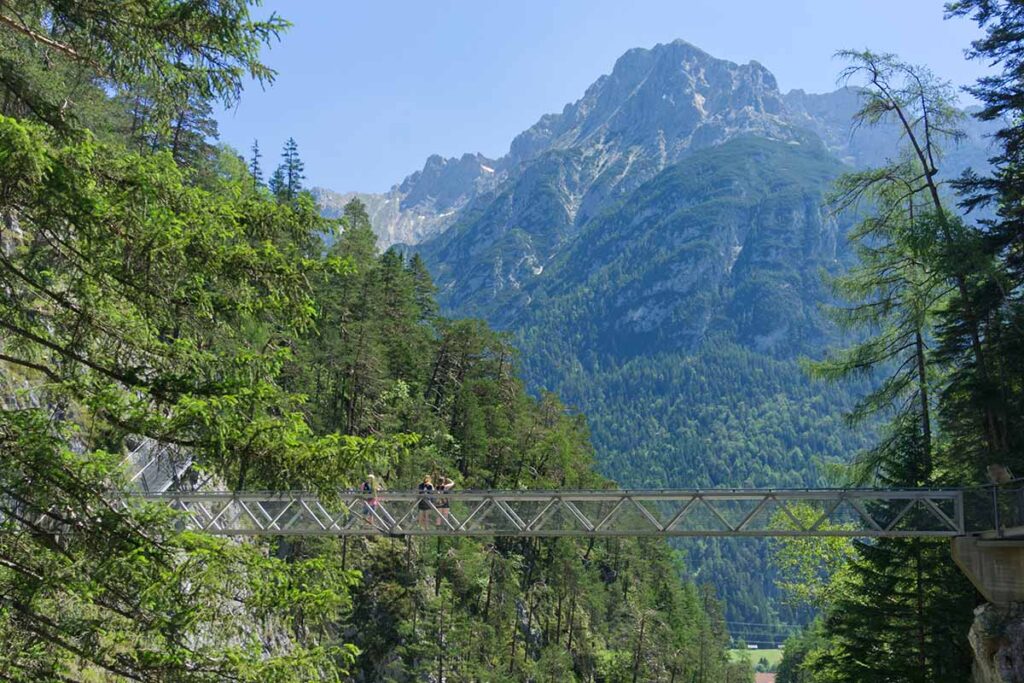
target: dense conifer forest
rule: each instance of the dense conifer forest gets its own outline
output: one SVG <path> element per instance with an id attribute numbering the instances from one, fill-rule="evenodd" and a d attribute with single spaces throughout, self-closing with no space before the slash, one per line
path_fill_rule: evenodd
<path id="1" fill-rule="evenodd" d="M 255 19 L 248 2 L 18 2 L 0 2 L 0 375 L 0 679 L 18 681 L 603 680 L 747 680 L 747 666 L 729 663 L 721 607 L 710 589 L 680 580 L 678 558 L 662 542 L 638 541 L 360 539 L 243 541 L 186 533 L 163 505 L 120 507 L 110 497 L 129 487 L 124 456 L 146 438 L 192 463 L 182 481 L 229 490 L 306 488 L 328 495 L 374 474 L 386 488 L 412 488 L 424 473 L 452 475 L 460 487 L 608 487 L 594 472 L 586 422 L 549 395 L 534 400 L 524 392 L 510 340 L 477 321 L 439 318 L 431 280 L 419 258 L 377 250 L 365 209 L 354 201 L 337 221 L 323 219 L 306 191 L 300 149 L 291 139 L 265 185 L 258 144 L 249 162 L 217 141 L 212 104 L 235 102 L 247 77 L 270 85 L 275 73 L 261 62 L 260 51 L 288 29 L 283 18 Z"/>
<path id="2" fill-rule="evenodd" d="M 855 459 L 845 477 L 852 482 L 898 487 L 983 484 L 1004 479 L 1007 471 L 1020 473 L 1024 464 L 1022 355 L 1022 291 L 1020 210 L 1024 9 L 1019 2 L 964 0 L 947 4 L 949 16 L 973 18 L 984 32 L 969 48 L 968 57 L 989 61 L 995 70 L 969 90 L 984 106 L 977 116 L 999 124 L 991 170 L 970 170 L 947 186 L 938 180 L 944 151 L 958 143 L 963 117 L 953 106 L 955 92 L 926 68 L 907 64 L 894 56 L 867 52 L 842 52 L 850 65 L 843 75 L 862 83 L 866 89 L 858 119 L 867 126 L 895 118 L 904 129 L 903 145 L 886 165 L 842 175 L 835 184 L 829 199 L 835 208 L 862 207 L 864 211 L 849 238 L 857 254 L 856 264 L 830 281 L 841 301 L 830 313 L 841 326 L 867 336 L 810 367 L 811 373 L 826 381 L 877 372 L 880 381 L 849 413 L 852 424 L 880 418 L 884 424 L 874 444 Z M 876 542 L 857 541 L 835 553 L 820 553 L 816 546 L 804 547 L 806 567 L 821 567 L 824 558 L 838 559 L 826 587 L 812 598 L 822 616 L 809 630 L 789 640 L 778 678 L 785 683 L 831 682 L 972 680 L 972 660 L 983 665 L 988 655 L 968 643 L 973 608 L 983 600 L 951 561 L 948 544 L 940 540 L 883 539 Z M 1021 645 L 1011 638 L 1007 646 L 1014 651 Z M 1001 675 L 1014 677 L 1011 666 Z"/>
<path id="3" fill-rule="evenodd" d="M 0 0 L 0 679 L 21 683 L 85 681 L 539 681 L 735 683 L 754 680 L 750 665 L 730 657 L 724 606 L 693 560 L 735 595 L 750 587 L 748 613 L 774 620 L 761 579 L 729 568 L 773 556 L 774 576 L 791 600 L 786 619 L 814 621 L 786 643 L 779 683 L 855 683 L 969 680 L 973 653 L 967 636 L 978 595 L 953 564 L 945 540 L 783 541 L 754 545 L 674 547 L 652 539 L 411 538 L 407 537 L 230 539 L 189 532 L 167 505 L 118 502 L 131 487 L 130 454 L 150 443 L 184 464 L 176 485 L 217 490 L 305 489 L 327 498 L 372 479 L 386 489 L 413 490 L 424 475 L 453 477 L 458 488 L 601 488 L 715 483 L 776 487 L 820 482 L 893 487 L 968 486 L 988 483 L 994 465 L 1024 472 L 1024 179 L 1024 5 L 1014 0 L 958 0 L 947 7 L 950 16 L 977 21 L 984 34 L 968 51 L 997 70 L 970 90 L 998 131 L 992 164 L 947 183 L 940 172 L 944 152 L 956 145 L 964 119 L 950 87 L 925 69 L 870 51 L 840 53 L 862 97 L 858 125 L 898 125 L 903 141 L 886 164 L 849 171 L 815 146 L 741 137 L 694 155 L 688 173 L 671 166 L 637 189 L 649 216 L 625 201 L 593 218 L 591 238 L 553 264 L 581 280 L 536 293 L 534 315 L 506 334 L 479 320 L 444 317 L 424 259 L 406 250 L 379 250 L 365 205 L 354 199 L 337 219 L 324 218 L 307 189 L 301 149 L 289 138 L 277 158 L 255 141 L 247 156 L 218 142 L 214 106 L 237 103 L 246 81 L 271 86 L 275 75 L 260 53 L 287 33 L 288 22 L 274 14 L 257 19 L 248 0 Z M 706 324 L 700 331 L 666 324 L 665 335 L 612 335 L 616 292 L 632 287 L 631 248 L 644 244 L 647 264 L 669 269 L 718 247 L 700 239 L 661 248 L 659 222 L 720 227 L 750 211 L 776 259 L 753 264 L 750 290 L 709 292 L 688 302 Z M 787 234 L 795 215 L 812 223 L 822 193 L 851 249 L 812 276 L 787 266 L 805 234 Z M 566 402 L 593 405 L 602 425 L 592 439 L 620 453 L 613 482 L 599 473 L 588 420 L 552 393 L 528 393 L 526 382 L 558 369 Z M 801 345 L 766 357 L 750 347 L 769 343 L 780 319 L 793 337 L 829 343 L 829 354 L 797 364 Z M 799 294 L 829 291 L 829 324 Z M 681 463 L 650 444 L 682 439 L 690 460 Z M 588 340 L 603 351 L 573 367 L 570 350 Z M 848 414 L 848 437 L 834 437 L 837 408 Z M 667 385 L 688 399 L 666 403 L 658 397 Z M 738 184 L 754 189 L 740 200 L 722 190 Z M 809 375 L 830 389 L 804 392 Z M 635 233 L 601 228 L 625 222 Z"/>

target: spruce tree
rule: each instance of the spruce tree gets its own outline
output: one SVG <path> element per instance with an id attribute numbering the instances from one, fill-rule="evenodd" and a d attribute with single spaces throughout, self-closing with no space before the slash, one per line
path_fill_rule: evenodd
<path id="1" fill-rule="evenodd" d="M 264 181 L 261 163 L 262 155 L 259 146 L 258 140 L 254 139 L 251 149 L 251 154 L 248 168 L 254 184 L 254 190 L 262 186 Z"/>
<path id="2" fill-rule="evenodd" d="M 275 169 L 269 181 L 268 186 L 274 196 L 283 202 L 290 202 L 296 199 L 303 188 L 302 182 L 305 178 L 304 173 L 304 165 L 299 156 L 297 144 L 293 137 L 289 137 L 282 149 L 281 157 L 282 161 Z"/>
<path id="3" fill-rule="evenodd" d="M 201 119 L 211 98 L 232 102 L 246 76 L 270 77 L 257 53 L 284 24 L 250 16 L 248 2 L 191 3 L 9 0 L 0 5 L 0 208 L 4 228 L 0 274 L 0 591 L 0 678 L 18 683 L 78 680 L 304 680 L 332 678 L 356 656 L 324 628 L 341 617 L 353 576 L 333 565 L 325 570 L 302 557 L 289 566 L 258 546 L 181 533 L 180 520 L 165 506 L 126 505 L 117 491 L 130 489 L 126 456 L 173 452 L 225 481 L 287 488 L 344 459 L 338 439 L 317 439 L 297 408 L 302 400 L 279 385 L 281 355 L 275 340 L 293 338 L 312 324 L 313 299 L 308 284 L 322 269 L 301 251 L 326 225 L 315 211 L 246 197 L 248 178 L 230 172 L 209 187 L 196 187 L 197 171 L 209 170 Z M 195 93 L 194 106 L 176 120 L 161 113 L 155 154 L 130 137 L 122 137 L 103 113 L 130 100 L 109 93 L 141 93 L 159 108 L 182 103 L 181 92 Z M 264 643 L 252 627 L 273 613 L 302 613 L 302 627 L 283 625 L 279 643 Z M 280 590 L 302 582 L 303 591 Z"/>
<path id="4" fill-rule="evenodd" d="M 179 166 L 195 168 L 212 158 L 214 149 L 211 141 L 215 140 L 218 134 L 216 121 L 212 117 L 212 106 L 209 100 L 195 95 L 188 95 L 174 109 L 170 122 L 165 145 Z"/>
<path id="5" fill-rule="evenodd" d="M 952 255 L 972 264 L 976 286 L 960 297 L 945 320 L 941 351 L 957 367 L 946 394 L 943 419 L 959 450 L 974 457 L 967 475 L 984 480 L 985 466 L 994 463 L 1009 465 L 1016 473 L 1024 470 L 1024 272 L 1024 124 L 1024 9 L 1018 2 L 994 0 L 958 0 L 947 5 L 949 14 L 973 18 L 985 34 L 972 43 L 967 55 L 997 67 L 998 72 L 981 78 L 968 91 L 984 104 L 977 118 L 1001 124 L 995 136 L 996 152 L 986 173 L 970 170 L 956 183 L 968 216 L 979 214 L 973 232 L 974 250 Z M 984 339 L 989 355 L 986 366 L 971 361 L 962 351 L 971 321 L 962 312 L 974 309 L 984 325 Z M 980 413 L 988 420 L 986 431 L 978 426 Z"/>
<path id="6" fill-rule="evenodd" d="M 377 239 L 365 206 L 359 199 L 353 199 L 345 205 L 341 219 L 341 237 L 339 241 L 338 252 L 352 259 L 357 267 L 371 263 L 377 253 Z"/>
<path id="7" fill-rule="evenodd" d="M 971 624 L 976 592 L 950 557 L 948 543 L 940 539 L 910 538 L 855 542 L 855 552 L 845 573 L 847 582 L 826 612 L 825 631 L 834 645 L 820 665 L 836 673 L 836 681 L 859 683 L 890 680 L 911 683 L 927 683 L 940 680 L 969 680 L 972 655 L 966 636 Z M 899 488 L 919 475 L 924 447 L 921 432 L 911 419 L 890 424 L 888 457 L 880 466 L 879 484 Z M 910 510 L 896 528 L 914 528 L 916 515 L 928 515 L 926 511 Z M 882 520 L 895 518 L 896 509 L 875 509 L 870 512 Z"/>
<path id="8" fill-rule="evenodd" d="M 421 321 L 429 321 L 439 313 L 435 297 L 436 293 L 436 287 L 424 261 L 419 253 L 415 253 L 410 259 L 407 267 L 413 280 L 416 302 L 419 308 Z"/>
<path id="9" fill-rule="evenodd" d="M 286 181 L 283 168 L 282 166 L 278 166 L 274 171 L 269 180 L 268 187 L 273 196 L 280 201 L 286 201 L 287 195 Z"/>
<path id="10" fill-rule="evenodd" d="M 290 201 L 295 199 L 303 188 L 302 182 L 305 178 L 304 173 L 304 165 L 299 156 L 297 142 L 290 136 L 282 150 L 282 168 L 284 179 L 284 197 Z"/>

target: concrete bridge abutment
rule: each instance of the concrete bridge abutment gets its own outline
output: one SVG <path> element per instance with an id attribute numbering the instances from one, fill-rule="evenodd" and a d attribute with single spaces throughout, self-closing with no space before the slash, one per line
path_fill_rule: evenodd
<path id="1" fill-rule="evenodd" d="M 1007 683 L 1024 681 L 1024 538 L 989 538 L 973 536 L 952 538 L 952 554 L 956 563 L 988 602 L 975 610 L 975 618 L 969 633 L 969 641 L 974 652 L 973 683 Z"/>
<path id="2" fill-rule="evenodd" d="M 1024 538 L 987 538 L 983 536 L 961 536 L 952 539 L 952 554 L 955 562 L 983 596 L 992 604 L 1004 606 L 1014 603 L 1024 603 Z"/>

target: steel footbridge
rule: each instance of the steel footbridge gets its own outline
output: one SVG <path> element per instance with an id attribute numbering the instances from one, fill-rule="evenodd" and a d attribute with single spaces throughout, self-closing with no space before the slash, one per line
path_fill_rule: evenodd
<path id="1" fill-rule="evenodd" d="M 302 491 L 246 492 L 182 491 L 179 468 L 160 465 L 166 458 L 144 443 L 132 454 L 134 492 L 115 494 L 111 502 L 126 506 L 145 504 L 166 505 L 178 512 L 178 528 L 225 536 L 542 537 L 788 537 L 949 538 L 953 560 L 988 601 L 1002 606 L 1024 602 L 1024 479 L 983 487 L 938 489 L 691 489 L 669 490 L 471 490 L 423 495 L 416 492 L 386 491 L 373 495 L 355 491 L 328 492 L 320 495 Z M 202 487 L 211 483 L 192 481 L 192 485 Z"/>
<path id="2" fill-rule="evenodd" d="M 748 537 L 954 537 L 1016 529 L 1024 511 L 1024 486 L 1017 488 L 937 489 L 725 489 L 690 490 L 473 490 L 423 495 L 413 492 L 387 491 L 372 495 L 347 490 L 320 496 L 305 492 L 177 492 L 125 494 L 123 501 L 161 502 L 180 512 L 179 524 L 184 528 L 226 536 L 397 536 L 676 537 L 699 536 Z"/>

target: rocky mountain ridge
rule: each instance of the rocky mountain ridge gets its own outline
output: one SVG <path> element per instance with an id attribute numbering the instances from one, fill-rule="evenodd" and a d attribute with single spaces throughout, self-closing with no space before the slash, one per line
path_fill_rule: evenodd
<path id="1" fill-rule="evenodd" d="M 357 196 L 368 206 L 382 248 L 397 244 L 415 245 L 446 231 L 475 200 L 517 180 L 530 164 L 546 154 L 572 152 L 562 200 L 572 222 L 583 222 L 609 202 L 621 198 L 690 151 L 719 144 L 738 135 L 751 134 L 772 139 L 800 141 L 810 135 L 820 139 L 838 159 L 856 166 L 880 161 L 893 149 L 894 130 L 853 130 L 850 118 L 860 105 L 857 89 L 843 88 L 824 94 L 809 94 L 799 89 L 782 94 L 772 73 L 756 61 L 741 65 L 713 57 L 682 39 L 670 43 L 630 50 L 617 60 L 611 72 L 598 78 L 577 101 L 566 105 L 561 113 L 543 115 L 538 122 L 513 139 L 508 154 L 496 160 L 474 153 L 446 159 L 433 154 L 422 168 L 385 193 L 334 192 L 320 187 L 313 191 L 326 214 L 335 216 L 346 201 Z M 975 163 L 984 160 L 984 154 L 968 154 Z"/>
<path id="2" fill-rule="evenodd" d="M 341 193 L 319 187 L 313 188 L 312 193 L 323 213 L 330 218 L 340 216 L 346 203 L 356 197 L 365 204 L 381 245 L 385 248 L 398 243 L 414 244 L 441 232 L 451 225 L 458 213 L 479 190 L 494 184 L 496 162 L 481 155 L 468 153 L 459 158 L 445 159 L 438 155 L 429 157 L 423 169 L 412 174 L 385 194 L 354 192 Z"/>

